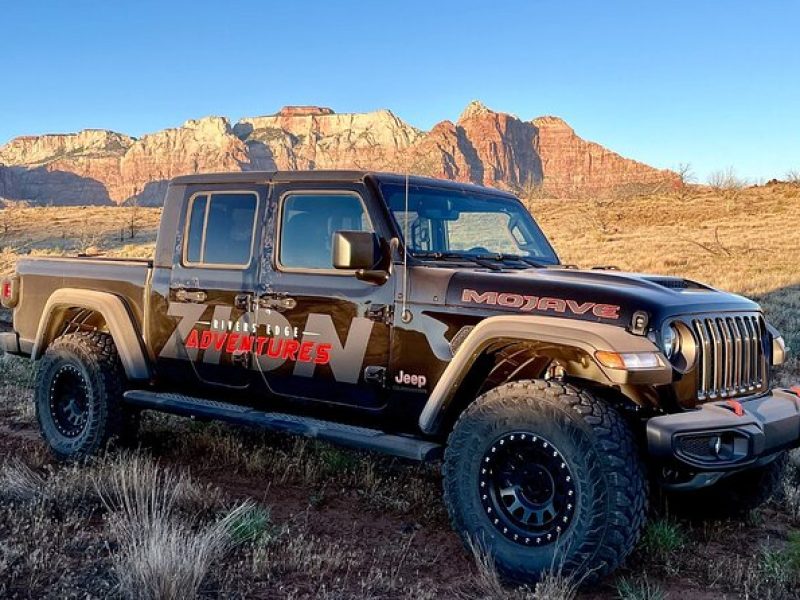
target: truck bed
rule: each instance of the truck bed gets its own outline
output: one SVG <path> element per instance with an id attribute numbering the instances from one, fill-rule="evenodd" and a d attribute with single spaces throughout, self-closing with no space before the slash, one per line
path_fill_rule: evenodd
<path id="1" fill-rule="evenodd" d="M 92 257 L 28 257 L 20 259 L 17 264 L 17 273 L 20 278 L 20 302 L 14 312 L 14 328 L 19 334 L 21 340 L 34 340 L 44 306 L 52 293 L 60 288 L 71 288 L 97 290 L 114 293 L 125 300 L 137 324 L 142 325 L 146 290 L 152 267 L 151 259 Z"/>

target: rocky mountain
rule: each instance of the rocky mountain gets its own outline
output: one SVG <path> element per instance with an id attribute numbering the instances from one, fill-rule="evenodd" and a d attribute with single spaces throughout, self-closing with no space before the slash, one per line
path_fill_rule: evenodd
<path id="1" fill-rule="evenodd" d="M 656 184 L 675 180 L 675 174 L 636 162 L 579 137 L 562 119 L 550 116 L 524 121 L 510 114 L 492 111 L 477 101 L 470 104 L 455 123 L 443 120 L 427 132 L 414 128 L 389 111 L 337 114 L 328 108 L 309 106 L 286 107 L 274 115 L 246 118 L 233 125 L 225 117 L 207 117 L 138 138 L 103 130 L 85 130 L 78 133 L 19 137 L 0 147 L 0 197 L 55 204 L 161 203 L 166 183 L 171 177 L 196 172 L 287 169 L 330 169 L 349 168 L 405 171 L 517 190 L 539 186 L 553 194 L 593 193 L 631 184 Z"/>

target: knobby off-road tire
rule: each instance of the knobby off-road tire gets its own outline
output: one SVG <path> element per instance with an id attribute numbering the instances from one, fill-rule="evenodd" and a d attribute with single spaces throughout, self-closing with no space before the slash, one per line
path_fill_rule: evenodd
<path id="1" fill-rule="evenodd" d="M 61 461 L 81 461 L 96 454 L 113 442 L 128 443 L 135 439 L 139 420 L 138 412 L 124 406 L 122 400 L 126 378 L 111 335 L 99 332 L 67 334 L 55 340 L 48 348 L 37 369 L 35 385 L 35 401 L 36 413 L 42 435 L 54 455 Z"/>
<path id="2" fill-rule="evenodd" d="M 684 516 L 702 519 L 725 518 L 740 518 L 763 505 L 777 494 L 781 488 L 789 460 L 788 452 L 781 452 L 771 463 L 728 476 L 709 488 L 690 492 L 676 492 L 668 494 L 669 507 Z"/>
<path id="3" fill-rule="evenodd" d="M 444 497 L 453 525 L 469 548 L 477 546 L 490 555 L 502 577 L 519 583 L 535 583 L 545 571 L 560 572 L 582 583 L 593 583 L 617 568 L 633 549 L 645 524 L 648 495 L 647 479 L 632 433 L 616 410 L 584 390 L 558 383 L 535 380 L 504 384 L 480 396 L 458 419 L 447 445 L 444 462 Z"/>

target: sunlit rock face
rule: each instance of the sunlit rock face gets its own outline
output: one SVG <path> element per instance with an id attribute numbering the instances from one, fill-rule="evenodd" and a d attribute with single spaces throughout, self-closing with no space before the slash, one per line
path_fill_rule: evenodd
<path id="1" fill-rule="evenodd" d="M 674 180 L 675 175 L 623 157 L 579 136 L 558 117 L 542 117 L 529 121 L 489 109 L 478 101 L 469 104 L 456 122 L 444 120 L 426 132 L 413 127 L 388 110 L 338 114 L 328 108 L 316 106 L 289 106 L 272 115 L 244 118 L 232 126 L 227 118 L 214 116 L 188 121 L 180 127 L 162 130 L 137 139 L 107 130 L 85 130 L 78 133 L 19 137 L 0 147 L 0 196 L 39 203 L 62 204 L 161 203 L 168 179 L 180 175 L 202 172 L 254 170 L 341 169 L 387 170 L 429 175 L 514 190 L 537 186 L 559 195 L 596 191 L 633 183 L 656 183 Z"/>

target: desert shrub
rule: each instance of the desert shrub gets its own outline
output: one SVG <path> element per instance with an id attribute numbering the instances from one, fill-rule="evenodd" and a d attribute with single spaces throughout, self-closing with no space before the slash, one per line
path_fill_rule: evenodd
<path id="1" fill-rule="evenodd" d="M 641 547 L 649 559 L 667 566 L 673 562 L 677 553 L 687 544 L 687 537 L 681 526 L 676 522 L 666 519 L 649 522 L 644 532 L 641 543 Z"/>
<path id="2" fill-rule="evenodd" d="M 229 520 L 229 536 L 234 544 L 238 545 L 258 540 L 269 533 L 272 529 L 270 510 L 265 507 L 252 504 L 249 504 L 241 509 L 235 516 Z"/>
<path id="3" fill-rule="evenodd" d="M 637 579 L 626 577 L 621 577 L 617 582 L 617 597 L 621 600 L 666 600 L 667 596 L 661 587 L 646 576 Z"/>

